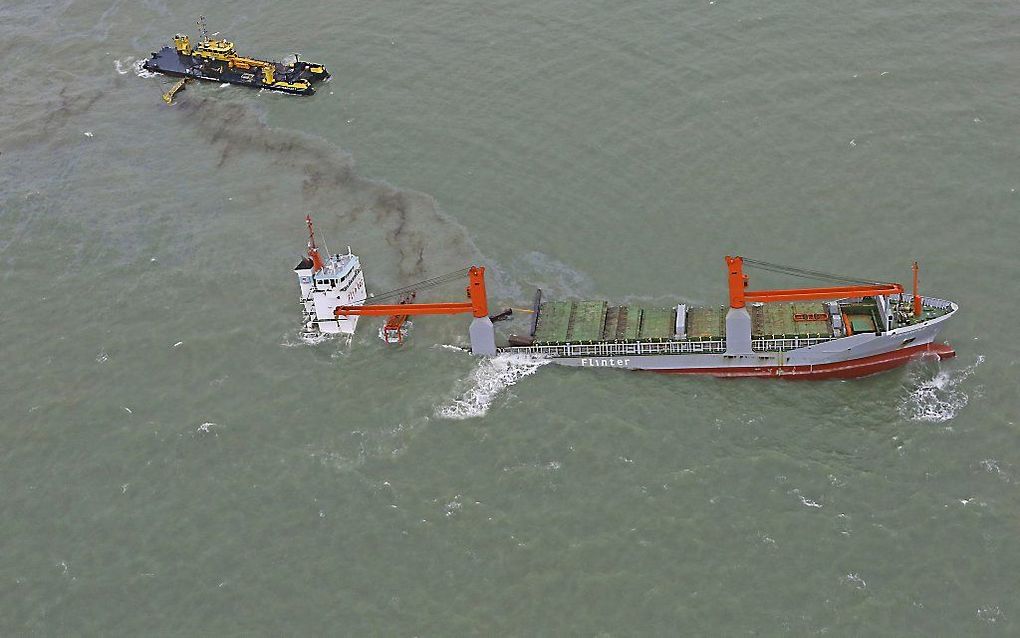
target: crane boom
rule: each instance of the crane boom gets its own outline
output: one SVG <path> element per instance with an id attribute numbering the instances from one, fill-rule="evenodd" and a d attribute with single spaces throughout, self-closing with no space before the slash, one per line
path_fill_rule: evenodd
<path id="1" fill-rule="evenodd" d="M 447 302 L 416 304 L 412 303 L 402 304 L 390 304 L 350 306 L 337 306 L 334 311 L 334 316 L 366 315 L 370 316 L 403 315 L 435 315 L 472 313 L 475 318 L 488 317 L 488 307 L 484 277 L 485 267 L 473 266 L 468 269 L 469 284 L 466 290 L 470 302 Z"/>
<path id="2" fill-rule="evenodd" d="M 901 284 L 893 283 L 877 283 L 805 288 L 762 290 L 746 290 L 748 279 L 743 272 L 743 258 L 726 256 L 727 267 L 728 265 L 730 308 L 743 308 L 747 302 L 801 301 L 810 300 L 838 299 L 847 297 L 884 296 L 899 294 L 904 290 Z"/>
<path id="3" fill-rule="evenodd" d="M 451 302 L 447 303 L 397 304 L 387 304 L 356 306 L 338 306 L 335 310 L 336 316 L 349 316 L 353 315 L 366 316 L 411 315 L 436 315 L 459 314 L 473 311 L 473 304 L 469 302 Z"/>
<path id="4" fill-rule="evenodd" d="M 399 330 L 400 320 L 400 316 L 472 313 L 474 317 L 469 327 L 469 336 L 472 353 L 478 355 L 495 355 L 497 351 L 495 343 L 495 333 L 489 315 L 484 277 L 485 267 L 473 266 L 468 269 L 469 282 L 466 291 L 470 302 L 447 302 L 420 304 L 409 303 L 354 306 L 338 306 L 333 310 L 336 317 L 356 315 L 383 316 L 390 315 L 395 327 Z"/>

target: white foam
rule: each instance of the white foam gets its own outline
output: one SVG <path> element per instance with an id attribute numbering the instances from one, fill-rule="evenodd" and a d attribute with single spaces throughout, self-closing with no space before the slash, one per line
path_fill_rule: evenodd
<path id="1" fill-rule="evenodd" d="M 796 495 L 800 501 L 803 506 L 814 508 L 821 508 L 823 507 L 822 503 L 804 497 L 798 487 L 789 492 Z"/>
<path id="2" fill-rule="evenodd" d="M 487 357 L 482 359 L 466 381 L 468 386 L 459 397 L 444 405 L 437 407 L 436 415 L 443 418 L 459 420 L 484 416 L 500 393 L 506 388 L 516 384 L 519 380 L 533 374 L 549 361 L 519 354 L 501 354 L 494 357 Z"/>
<path id="3" fill-rule="evenodd" d="M 802 504 L 808 507 L 817 508 L 822 508 L 823 505 L 813 500 L 807 498 L 801 495 L 798 495 L 800 500 Z"/>
<path id="4" fill-rule="evenodd" d="M 300 343 L 307 345 L 317 345 L 328 340 L 329 336 L 324 333 L 304 333 L 299 336 Z"/>
<path id="5" fill-rule="evenodd" d="M 280 345 L 287 348 L 309 345 L 313 346 L 328 341 L 332 336 L 325 333 L 298 333 L 296 341 L 294 338 L 294 333 L 286 333 L 283 338 Z"/>
<path id="6" fill-rule="evenodd" d="M 117 73 L 122 75 L 126 74 L 130 71 L 124 68 L 121 60 L 115 60 L 115 69 Z M 129 63 L 133 58 L 129 57 L 124 60 Z"/>
<path id="7" fill-rule="evenodd" d="M 979 355 L 973 364 L 960 369 L 952 370 L 937 368 L 933 376 L 931 366 L 916 367 L 911 373 L 910 382 L 911 388 L 900 404 L 899 413 L 906 418 L 913 420 L 934 422 L 938 423 L 947 421 L 955 417 L 963 407 L 967 405 L 969 397 L 960 386 L 967 379 L 972 375 L 978 366 L 984 362 L 984 356 Z"/>
<path id="8" fill-rule="evenodd" d="M 138 59 L 132 66 L 135 72 L 138 77 L 146 78 L 157 77 L 158 75 L 157 73 L 151 72 L 143 68 L 143 64 L 145 63 L 145 59 Z"/>
<path id="9" fill-rule="evenodd" d="M 843 577 L 844 582 L 848 583 L 858 589 L 865 589 L 867 586 L 867 584 L 861 576 L 857 573 L 852 572 L 847 574 Z"/>
<path id="10" fill-rule="evenodd" d="M 997 605 L 991 605 L 986 607 L 978 608 L 976 615 L 979 619 L 989 623 L 994 623 L 1005 619 L 1005 616 Z"/>

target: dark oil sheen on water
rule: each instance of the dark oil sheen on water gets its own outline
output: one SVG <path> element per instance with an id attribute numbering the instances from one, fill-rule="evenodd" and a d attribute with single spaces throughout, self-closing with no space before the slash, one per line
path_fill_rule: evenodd
<path id="1" fill-rule="evenodd" d="M 851 635 L 1014 636 L 1020 632 L 1016 587 L 1020 470 L 1020 324 L 1015 320 L 1020 198 L 1016 3 L 816 3 L 521 2 L 505 4 L 375 2 L 41 3 L 16 0 L 0 7 L 0 587 L 0 635 L 612 636 Z M 808 383 L 688 377 L 529 364 L 508 356 L 482 360 L 464 354 L 465 322 L 443 317 L 413 318 L 413 337 L 394 347 L 377 338 L 382 318 L 365 317 L 352 343 L 303 343 L 293 269 L 303 253 L 309 212 L 327 249 L 361 257 L 369 292 L 385 291 L 483 263 L 491 308 L 526 305 L 537 287 L 552 301 L 612 300 L 612 307 L 649 309 L 649 332 L 669 328 L 655 309 L 726 305 L 726 254 L 885 281 L 909 282 L 912 261 L 921 263 L 921 292 L 958 302 L 960 311 L 938 336 L 958 352 L 952 361 L 917 363 L 864 379 Z M 177 81 L 139 68 L 178 32 L 192 35 L 198 14 L 245 56 L 322 63 L 332 76 L 304 97 L 194 81 L 167 106 L 159 97 Z M 780 289 L 798 283 L 764 272 L 751 286 Z M 421 302 L 464 298 L 462 282 Z M 710 333 L 714 314 L 696 317 Z"/>

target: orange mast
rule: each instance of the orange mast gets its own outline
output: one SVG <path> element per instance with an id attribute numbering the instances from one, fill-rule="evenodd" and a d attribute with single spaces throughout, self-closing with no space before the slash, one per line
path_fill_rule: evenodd
<path id="1" fill-rule="evenodd" d="M 745 289 L 748 284 L 748 277 L 742 271 L 743 260 L 741 256 L 734 257 L 726 256 L 726 260 L 728 269 L 728 278 L 730 302 L 730 308 L 743 308 L 745 305 Z"/>
<path id="2" fill-rule="evenodd" d="M 913 311 L 915 318 L 920 318 L 922 314 L 922 302 L 918 293 L 919 283 L 919 266 L 917 261 L 914 261 L 912 266 L 913 274 L 913 287 L 912 291 L 913 295 Z"/>
<path id="3" fill-rule="evenodd" d="M 904 288 L 899 284 L 892 283 L 884 284 L 869 284 L 822 287 L 750 291 L 745 289 L 747 285 L 747 276 L 742 272 L 743 261 L 742 257 L 727 257 L 730 303 L 730 308 L 744 308 L 746 301 L 757 302 L 790 301 L 837 299 L 848 297 L 856 297 L 901 294 Z"/>
<path id="4" fill-rule="evenodd" d="M 315 241 L 313 225 L 310 215 L 306 215 L 306 222 L 309 232 L 308 252 L 307 253 L 312 260 L 313 264 L 313 272 L 317 272 L 323 268 L 323 261 L 318 251 Z"/>

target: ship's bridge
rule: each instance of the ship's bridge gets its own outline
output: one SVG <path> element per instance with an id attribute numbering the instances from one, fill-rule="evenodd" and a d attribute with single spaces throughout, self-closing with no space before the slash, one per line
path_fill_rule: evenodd
<path id="1" fill-rule="evenodd" d="M 357 273 L 357 267 L 359 263 L 357 256 L 350 254 L 336 254 L 326 261 L 322 269 L 314 274 L 315 284 L 320 287 L 343 286 L 349 282 Z"/>
<path id="2" fill-rule="evenodd" d="M 196 56 L 210 60 L 219 60 L 229 62 L 238 58 L 232 42 L 225 40 L 205 39 L 199 43 L 194 52 Z"/>
<path id="3" fill-rule="evenodd" d="M 231 41 L 210 39 L 202 41 L 199 45 L 199 50 L 222 55 L 236 55 L 234 45 Z"/>

